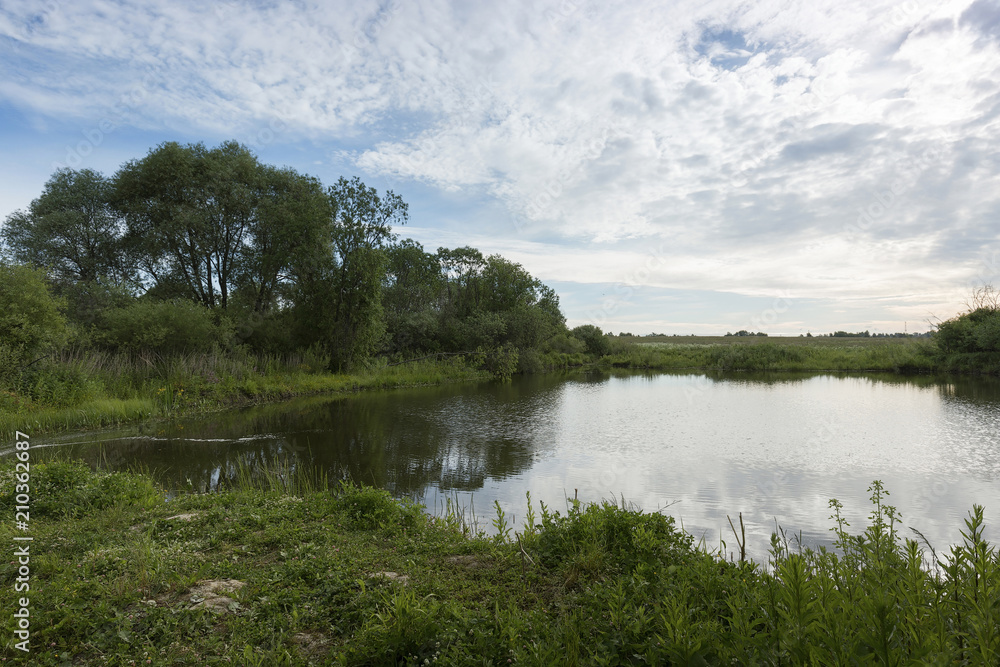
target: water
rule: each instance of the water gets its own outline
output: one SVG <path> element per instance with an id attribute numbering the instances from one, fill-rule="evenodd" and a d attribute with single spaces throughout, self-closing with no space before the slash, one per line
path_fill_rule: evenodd
<path id="1" fill-rule="evenodd" d="M 525 494 L 565 512 L 567 496 L 587 501 L 613 498 L 672 515 L 710 548 L 737 549 L 727 518 L 743 513 L 750 555 L 765 561 L 770 535 L 777 526 L 811 546 L 831 543 L 829 499 L 839 498 L 854 532 L 867 526 L 869 484 L 879 478 L 890 492 L 889 501 L 903 514 L 904 535 L 915 536 L 908 528 L 917 528 L 940 551 L 960 538 L 961 523 L 974 503 L 985 505 L 988 525 L 1000 520 L 1000 381 L 978 378 L 906 378 L 889 375 L 731 374 L 650 374 L 593 372 L 520 378 L 507 385 L 485 383 L 402 390 L 345 397 L 316 397 L 177 423 L 145 425 L 128 430 L 33 439 L 35 443 L 113 470 L 142 461 L 167 485 L 208 490 L 232 475 L 236 462 L 265 462 L 279 456 L 316 464 L 340 476 L 384 487 L 439 511 L 448 498 L 475 512 L 482 528 L 489 529 L 494 500 L 520 524 L 525 513 Z M 995 541 L 999 532 L 988 527 L 986 535 Z"/>

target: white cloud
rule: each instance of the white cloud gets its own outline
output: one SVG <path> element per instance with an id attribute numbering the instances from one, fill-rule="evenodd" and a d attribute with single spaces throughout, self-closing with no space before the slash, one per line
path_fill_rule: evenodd
<path id="1" fill-rule="evenodd" d="M 308 139 L 372 174 L 421 181 L 433 188 L 498 201 L 517 219 L 519 239 L 496 242 L 484 228 L 482 240 L 509 251 L 537 273 L 562 281 L 624 283 L 649 248 L 664 248 L 665 261 L 647 278 L 650 286 L 764 294 L 787 289 L 823 298 L 877 298 L 915 293 L 937 300 L 943 280 L 962 282 L 978 270 L 973 251 L 982 243 L 997 244 L 1000 55 L 993 13 L 968 1 L 693 2 L 608 4 L 566 0 L 529 3 L 365 2 L 271 4 L 146 2 L 38 3 L 15 0 L 0 8 L 0 34 L 18 47 L 5 57 L 15 66 L 0 85 L 2 99 L 47 117 L 95 120 L 126 108 L 125 122 L 141 128 L 182 127 L 236 136 L 279 118 L 289 138 Z M 900 181 L 893 205 L 860 227 L 859 217 Z"/>

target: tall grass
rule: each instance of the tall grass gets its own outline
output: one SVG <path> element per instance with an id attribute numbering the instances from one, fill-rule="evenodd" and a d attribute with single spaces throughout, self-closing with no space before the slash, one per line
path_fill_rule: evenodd
<path id="1" fill-rule="evenodd" d="M 276 457 L 263 465 L 249 463 L 242 459 L 238 460 L 232 470 L 227 471 L 227 479 L 220 480 L 219 489 L 247 493 L 263 492 L 268 493 L 276 493 L 301 497 L 312 493 L 327 492 L 336 486 L 337 482 L 330 478 L 326 470 L 318 466 L 280 457 Z"/>
<path id="2" fill-rule="evenodd" d="M 901 537 L 901 519 L 878 480 L 869 488 L 873 507 L 868 528 L 858 536 L 850 533 L 839 502 L 831 500 L 837 550 L 792 547 L 780 532 L 773 536 L 769 568 L 744 562 L 732 563 L 696 547 L 691 536 L 675 529 L 672 519 L 608 502 L 584 506 L 574 503 L 566 517 L 542 507 L 539 525 L 526 525 L 518 541 L 539 567 L 560 577 L 583 612 L 566 615 L 539 629 L 531 661 L 555 659 L 560 650 L 580 651 L 574 659 L 592 664 L 623 664 L 639 658 L 645 664 L 963 664 L 992 665 L 1000 662 L 1000 561 L 996 548 L 983 540 L 984 508 L 975 505 L 966 521 L 962 544 L 954 545 L 942 561 L 928 544 Z M 568 636 L 587 637 L 590 649 L 565 644 Z"/>
<path id="3" fill-rule="evenodd" d="M 353 391 L 421 384 L 434 384 L 482 377 L 481 373 L 464 365 L 463 360 L 427 361 L 391 367 L 375 362 L 348 375 L 327 373 L 329 358 L 313 349 L 286 355 L 257 355 L 238 350 L 166 355 L 154 353 L 114 353 L 70 348 L 19 375 L 13 385 L 0 390 L 0 438 L 10 439 L 16 429 L 33 433 L 78 428 L 94 428 L 159 417 L 171 417 L 187 412 L 259 403 L 315 393 Z"/>

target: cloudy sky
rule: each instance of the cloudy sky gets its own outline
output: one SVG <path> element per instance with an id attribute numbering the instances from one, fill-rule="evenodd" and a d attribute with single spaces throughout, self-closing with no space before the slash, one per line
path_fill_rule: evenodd
<path id="1" fill-rule="evenodd" d="M 594 3 L 579 0 L 485 3 L 458 1 L 245 2 L 6 0 L 0 6 L 0 219 L 29 204 L 60 165 L 109 173 L 163 141 L 218 143 L 232 137 L 250 146 L 264 162 L 296 168 L 331 183 L 340 175 L 357 175 L 379 190 L 392 189 L 410 203 L 410 224 L 398 231 L 430 249 L 468 245 L 511 258 L 557 290 L 570 325 L 594 323 L 612 332 L 719 333 L 745 328 L 783 335 L 836 330 L 919 331 L 960 311 L 972 285 L 1000 281 L 1000 6 L 996 0 L 801 0 Z"/>

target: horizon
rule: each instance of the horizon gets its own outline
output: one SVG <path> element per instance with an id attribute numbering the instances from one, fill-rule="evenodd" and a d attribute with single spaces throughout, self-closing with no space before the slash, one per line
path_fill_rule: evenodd
<path id="1" fill-rule="evenodd" d="M 0 220 L 30 204 L 59 165 L 109 174 L 165 141 L 214 145 L 233 138 L 251 148 L 263 162 L 294 168 L 331 184 L 340 176 L 357 176 L 380 191 L 393 190 L 410 205 L 410 223 L 393 231 L 428 248 L 468 246 L 515 261 L 556 291 L 570 327 L 591 323 L 609 332 L 715 335 L 747 329 L 775 336 L 837 331 L 916 332 L 961 313 L 973 287 L 1000 282 L 1000 160 L 1000 6 L 989 0 L 943 2 L 797 2 L 640 4 L 613 8 L 571 0 L 478 7 L 428 0 L 410 4 L 361 2 L 319 7 L 86 0 L 73 6 L 17 0 L 0 9 L 0 61 L 8 74 L 0 89 L 3 146 Z"/>

